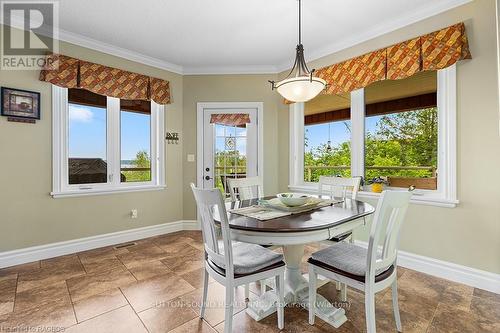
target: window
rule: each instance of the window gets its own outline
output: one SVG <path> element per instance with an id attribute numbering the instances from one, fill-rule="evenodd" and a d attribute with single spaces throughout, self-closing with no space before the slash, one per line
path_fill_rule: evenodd
<path id="1" fill-rule="evenodd" d="M 144 101 L 137 101 L 121 100 L 120 104 L 121 162 L 121 182 L 146 182 L 151 181 L 151 106 L 150 102 Z"/>
<path id="2" fill-rule="evenodd" d="M 383 81 L 375 83 L 365 88 L 365 157 L 365 179 L 383 178 L 390 187 L 408 188 L 414 185 L 417 189 L 428 190 L 437 190 L 438 119 L 437 98 L 437 72 L 433 71 L 423 72 L 406 79 L 395 81 Z"/>
<path id="3" fill-rule="evenodd" d="M 350 95 L 346 94 L 333 96 L 321 95 L 316 98 L 311 102 L 305 103 L 304 130 L 304 182 L 317 182 L 320 175 L 338 176 L 347 177 L 351 177 L 351 145 L 350 147 L 351 128 Z"/>
<path id="4" fill-rule="evenodd" d="M 68 137 L 68 184 L 86 184 L 107 183 L 108 179 L 107 156 L 107 98 L 81 89 L 70 89 L 68 92 L 68 106 L 69 114 Z"/>
<path id="5" fill-rule="evenodd" d="M 81 89 L 69 89 L 53 86 L 53 197 L 143 190 L 164 188 L 164 174 L 163 107 L 153 102 L 124 100 L 100 95 Z"/>
<path id="6" fill-rule="evenodd" d="M 215 123 L 215 146 L 214 167 L 215 175 L 214 179 L 215 183 L 215 187 L 219 188 L 224 193 L 226 198 L 230 196 L 229 192 L 228 179 L 243 178 L 247 177 L 247 156 L 246 152 L 247 140 L 247 130 L 246 125 L 234 126 Z"/>
<path id="7" fill-rule="evenodd" d="M 452 66 L 442 70 L 423 72 L 403 80 L 377 82 L 365 88 L 354 91 L 349 94 L 334 96 L 322 95 L 306 103 L 295 103 L 290 106 L 290 189 L 300 191 L 315 190 L 319 175 L 360 176 L 369 180 L 378 176 L 388 181 L 388 188 L 399 189 L 406 189 L 413 185 L 416 189 L 412 201 L 430 204 L 452 207 L 458 202 L 456 198 L 456 67 Z M 370 185 L 364 185 L 361 197 L 378 197 L 371 190 Z"/>

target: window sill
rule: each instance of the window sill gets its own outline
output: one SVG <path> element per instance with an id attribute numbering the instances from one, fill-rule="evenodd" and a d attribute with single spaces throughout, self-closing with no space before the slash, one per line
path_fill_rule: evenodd
<path id="1" fill-rule="evenodd" d="M 435 194 L 429 193 L 417 193 L 412 196 L 411 203 L 414 204 L 427 205 L 440 207 L 453 208 L 459 204 L 458 200 L 449 199 L 436 196 Z M 316 194 L 318 190 L 317 186 L 311 185 L 288 185 L 289 190 L 311 194 Z M 374 200 L 378 200 L 381 194 L 367 191 L 358 191 L 358 199 L 363 200 L 369 199 Z"/>
<path id="2" fill-rule="evenodd" d="M 85 196 L 107 195 L 111 194 L 126 193 L 136 192 L 151 191 L 158 191 L 166 189 L 166 185 L 139 185 L 137 186 L 130 186 L 117 188 L 95 189 L 78 190 L 59 192 L 52 192 L 50 193 L 53 198 L 78 197 Z"/>

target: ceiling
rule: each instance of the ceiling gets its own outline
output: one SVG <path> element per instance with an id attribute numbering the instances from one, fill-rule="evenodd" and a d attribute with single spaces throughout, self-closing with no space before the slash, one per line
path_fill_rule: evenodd
<path id="1" fill-rule="evenodd" d="M 435 92 L 437 91 L 437 71 L 425 71 L 416 74 L 408 78 L 400 80 L 387 80 L 376 82 L 365 88 L 365 103 L 369 104 L 409 97 Z M 305 103 L 305 115 L 308 115 L 350 108 L 350 93 L 335 95 L 319 95 L 313 99 Z"/>
<path id="2" fill-rule="evenodd" d="M 290 68 L 297 39 L 297 0 L 135 0 L 60 0 L 60 39 L 158 67 L 185 74 L 236 73 L 268 73 L 281 71 Z M 312 60 L 415 22 L 470 1 L 471 0 L 303 0 L 303 42 L 308 60 Z"/>

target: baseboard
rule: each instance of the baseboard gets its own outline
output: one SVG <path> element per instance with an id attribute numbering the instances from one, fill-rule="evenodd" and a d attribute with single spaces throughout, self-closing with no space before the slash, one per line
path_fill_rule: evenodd
<path id="1" fill-rule="evenodd" d="M 469 267 L 448 262 L 407 252 L 403 251 L 398 251 L 398 265 L 407 268 L 441 278 L 464 284 L 470 286 L 490 291 L 495 293 L 500 294 L 500 274 L 493 273 Z M 359 241 L 355 240 L 356 244 L 367 248 L 368 244 L 367 242 Z"/>
<path id="2" fill-rule="evenodd" d="M 170 233 L 185 230 L 199 230 L 199 223 L 195 220 L 182 220 L 163 224 L 99 235 L 78 239 L 15 250 L 0 253 L 0 268 L 12 266 L 88 250 Z M 399 250 L 398 257 L 398 265 L 424 273 L 500 294 L 500 274 L 493 273 L 407 252 Z M 355 241 L 360 246 L 367 247 L 367 242 Z"/>
<path id="3" fill-rule="evenodd" d="M 83 238 L 60 242 L 26 248 L 3 252 L 0 252 L 0 268 L 7 267 L 69 254 L 131 241 L 184 230 L 195 230 L 199 229 L 197 221 L 183 220 L 151 226 L 133 229 L 111 233 Z"/>

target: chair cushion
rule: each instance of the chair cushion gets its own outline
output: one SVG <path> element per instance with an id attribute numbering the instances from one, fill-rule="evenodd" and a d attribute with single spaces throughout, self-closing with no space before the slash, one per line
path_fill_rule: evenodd
<path id="1" fill-rule="evenodd" d="M 314 261 L 323 263 L 327 265 L 356 276 L 364 276 L 366 273 L 367 253 L 367 249 L 350 243 L 341 242 L 316 252 L 312 254 L 311 259 Z M 390 267 L 386 267 L 376 270 L 376 275 L 382 273 Z M 377 253 L 377 259 L 381 259 L 381 253 Z"/>
<path id="2" fill-rule="evenodd" d="M 233 258 L 234 274 L 243 275 L 249 274 L 260 271 L 268 267 L 283 261 L 283 257 L 282 255 L 259 245 L 232 241 L 233 251 Z M 216 257 L 209 257 L 210 260 L 216 265 L 223 269 L 226 269 L 224 261 Z M 223 248 L 222 244 L 218 244 L 221 252 L 223 252 Z"/>

